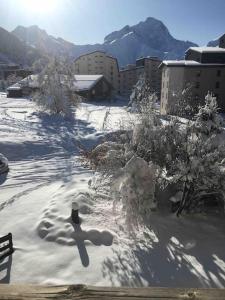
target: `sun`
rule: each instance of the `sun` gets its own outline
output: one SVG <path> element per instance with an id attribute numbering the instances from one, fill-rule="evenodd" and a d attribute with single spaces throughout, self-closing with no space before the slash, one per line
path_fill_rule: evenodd
<path id="1" fill-rule="evenodd" d="M 26 13 L 33 12 L 31 13 L 35 12 L 43 14 L 48 14 L 56 10 L 58 5 L 58 0 L 23 0 L 21 1 L 24 9 L 25 10 L 28 12 Z"/>

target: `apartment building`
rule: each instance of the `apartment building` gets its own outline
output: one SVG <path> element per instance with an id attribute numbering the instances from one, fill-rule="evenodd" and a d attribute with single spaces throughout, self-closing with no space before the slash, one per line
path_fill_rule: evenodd
<path id="1" fill-rule="evenodd" d="M 131 93 L 133 88 L 137 82 L 140 77 L 140 76 L 144 75 L 144 67 L 142 66 L 138 67 L 135 65 L 130 65 L 132 64 L 128 65 L 124 68 L 120 70 L 120 75 L 119 79 L 120 84 L 120 88 L 119 90 L 121 95 L 129 96 Z"/>
<path id="2" fill-rule="evenodd" d="M 178 109 L 178 102 L 179 97 L 182 97 L 182 92 L 188 87 L 189 87 L 191 102 L 188 103 L 192 106 L 196 108 L 199 104 L 203 104 L 205 97 L 208 92 L 212 92 L 217 99 L 218 105 L 221 111 L 225 113 L 225 49 L 218 47 L 193 47 L 186 50 L 185 60 L 177 61 L 163 61 L 160 67 L 162 71 L 161 100 L 161 114 L 179 114 Z"/>
<path id="3" fill-rule="evenodd" d="M 122 95 L 129 96 L 131 93 L 134 86 L 137 82 L 141 75 L 145 75 L 148 80 L 149 81 L 153 91 L 160 95 L 161 83 L 161 70 L 158 68 L 161 62 L 157 57 L 149 57 L 141 58 L 136 60 L 136 64 L 131 64 L 119 70 L 117 59 L 107 54 L 103 51 L 94 51 L 94 52 L 82 55 L 76 59 L 74 63 L 75 67 L 75 74 L 82 75 L 93 75 L 102 74 L 114 88 L 114 92 Z"/>
<path id="4" fill-rule="evenodd" d="M 160 96 L 161 86 L 161 70 L 159 67 L 162 61 L 159 58 L 155 57 L 145 57 L 136 60 L 136 66 L 139 67 L 143 66 L 144 68 L 144 73 L 146 77 L 146 78 L 149 82 L 152 89 L 158 96 Z"/>
<path id="5" fill-rule="evenodd" d="M 105 52 L 101 51 L 95 51 L 84 55 L 82 55 L 76 59 L 74 63 L 75 65 L 75 74 L 80 75 L 104 75 L 104 76 L 107 80 L 113 87 L 115 92 L 118 93 L 119 91 L 119 69 L 117 59 L 113 57 L 106 54 Z"/>
<path id="6" fill-rule="evenodd" d="M 144 57 L 136 60 L 136 64 L 132 65 L 128 65 L 123 69 L 120 72 L 120 90 L 121 94 L 128 95 L 130 94 L 134 86 L 137 82 L 140 77 L 141 76 L 145 76 L 146 78 L 149 82 L 153 92 L 155 92 L 158 96 L 160 95 L 161 85 L 161 69 L 159 69 L 159 67 L 162 61 L 156 57 Z"/>

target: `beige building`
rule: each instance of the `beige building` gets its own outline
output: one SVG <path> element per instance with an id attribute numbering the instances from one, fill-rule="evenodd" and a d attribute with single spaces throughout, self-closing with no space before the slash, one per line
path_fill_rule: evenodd
<path id="1" fill-rule="evenodd" d="M 124 69 L 120 71 L 120 90 L 121 94 L 125 94 L 129 95 L 140 77 L 144 75 L 149 82 L 153 92 L 157 93 L 157 95 L 160 95 L 161 85 L 161 69 L 159 69 L 159 65 L 160 65 L 162 61 L 156 57 L 145 57 L 136 60 L 136 64 L 134 65 L 127 65 Z"/>
<path id="2" fill-rule="evenodd" d="M 179 114 L 179 107 L 178 102 L 182 97 L 183 92 L 188 86 L 190 99 L 188 100 L 190 105 L 194 108 L 203 103 L 206 95 L 208 92 L 212 92 L 217 99 L 219 107 L 225 113 L 225 49 L 217 47 L 195 47 L 187 50 L 185 60 L 181 61 L 163 61 L 160 67 L 162 71 L 161 100 L 161 104 L 160 108 L 161 114 Z"/>
<path id="3" fill-rule="evenodd" d="M 136 60 L 136 64 L 132 64 L 128 65 L 124 68 L 119 71 L 117 59 L 113 57 L 108 55 L 102 51 L 95 51 L 81 56 L 76 59 L 74 63 L 75 67 L 75 74 L 82 75 L 94 75 L 101 74 L 105 76 L 105 77 L 114 88 L 114 92 L 122 95 L 129 96 L 131 93 L 134 86 L 137 82 L 141 75 L 145 75 L 149 81 L 153 91 L 160 95 L 161 83 L 161 70 L 158 68 L 161 62 L 158 58 L 154 57 L 150 57 L 142 58 Z"/>
<path id="4" fill-rule="evenodd" d="M 76 59 L 74 63 L 75 65 L 75 74 L 84 75 L 96 75 L 100 74 L 105 76 L 105 77 L 108 81 L 113 87 L 115 92 L 119 92 L 119 71 L 117 59 L 113 57 L 106 54 L 105 52 L 101 51 L 96 51 L 83 55 L 82 55 Z"/>
<path id="5" fill-rule="evenodd" d="M 141 75 L 142 76 L 144 73 L 144 67 L 136 67 L 136 65 L 127 65 L 125 69 L 120 70 L 120 78 L 119 76 L 120 82 L 120 94 L 122 95 L 129 96 L 131 93 L 133 88 L 137 82 Z"/>
<path id="6" fill-rule="evenodd" d="M 162 61 L 159 58 L 155 57 L 144 57 L 146 58 L 141 58 L 136 60 L 136 66 L 139 67 L 143 66 L 144 68 L 144 73 L 146 77 L 146 78 L 149 82 L 152 89 L 156 94 L 160 96 L 161 88 L 161 70 L 159 67 Z"/>

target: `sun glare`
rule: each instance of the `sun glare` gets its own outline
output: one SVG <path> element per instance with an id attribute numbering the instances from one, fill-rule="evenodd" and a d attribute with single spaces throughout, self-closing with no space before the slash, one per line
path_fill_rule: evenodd
<path id="1" fill-rule="evenodd" d="M 50 13 L 56 10 L 58 5 L 58 1 L 56 0 L 21 0 L 23 7 L 24 5 L 24 10 L 26 10 L 28 12 L 34 12 L 46 14 Z"/>

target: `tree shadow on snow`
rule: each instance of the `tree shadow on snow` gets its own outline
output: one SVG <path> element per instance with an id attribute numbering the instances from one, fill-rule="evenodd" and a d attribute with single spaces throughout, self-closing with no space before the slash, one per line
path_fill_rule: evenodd
<path id="1" fill-rule="evenodd" d="M 189 287 L 206 287 L 217 288 L 225 287 L 225 253 L 224 228 L 225 222 L 222 220 L 220 224 L 215 220 L 207 224 L 207 219 L 201 220 L 184 219 L 171 216 L 160 217 L 156 215 L 151 215 L 149 223 L 149 231 L 144 232 L 145 237 L 141 240 L 135 242 L 122 250 L 118 249 L 114 249 L 114 256 L 105 260 L 102 268 L 103 276 L 108 278 L 111 281 L 112 285 L 119 284 L 123 286 L 141 286 L 145 285 L 150 286 Z M 218 241 L 218 235 L 221 237 Z"/>
<path id="2" fill-rule="evenodd" d="M 3 278 L 0 276 L 0 284 L 6 284 L 10 283 L 11 270 L 12 262 L 12 255 L 11 255 L 6 258 L 2 260 L 0 260 L 0 275 L 6 273 L 5 274 L 5 276 Z"/>
<path id="3" fill-rule="evenodd" d="M 93 245 L 98 246 L 104 245 L 105 246 L 111 246 L 113 241 L 113 236 L 110 232 L 106 231 L 101 232 L 95 229 L 93 229 L 85 231 L 81 228 L 80 224 L 74 224 L 72 221 L 71 223 L 74 229 L 74 237 L 73 237 L 76 243 L 80 257 L 82 265 L 87 268 L 89 264 L 89 256 L 85 245 L 85 241 L 90 241 Z"/>

